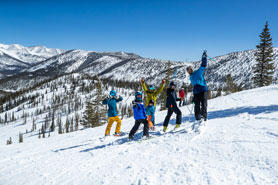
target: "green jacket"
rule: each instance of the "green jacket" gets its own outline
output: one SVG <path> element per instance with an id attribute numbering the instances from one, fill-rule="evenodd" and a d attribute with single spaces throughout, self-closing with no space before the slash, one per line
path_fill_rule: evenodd
<path id="1" fill-rule="evenodd" d="M 146 82 L 142 83 L 142 87 L 145 92 L 147 95 L 147 106 L 150 100 L 154 100 L 154 105 L 156 108 L 156 101 L 158 94 L 162 92 L 163 88 L 163 84 L 162 82 L 158 90 L 156 91 L 150 92 L 147 88 L 145 84 L 145 83 Z"/>

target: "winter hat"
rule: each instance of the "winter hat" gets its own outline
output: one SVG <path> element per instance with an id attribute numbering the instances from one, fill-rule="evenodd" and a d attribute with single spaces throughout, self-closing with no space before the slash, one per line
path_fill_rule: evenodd
<path id="1" fill-rule="evenodd" d="M 170 82 L 169 86 L 171 87 L 173 86 L 177 87 L 176 86 L 174 82 Z"/>
<path id="2" fill-rule="evenodd" d="M 150 103 L 154 104 L 154 100 L 150 100 L 149 103 L 150 105 Z"/>
<path id="3" fill-rule="evenodd" d="M 150 85 L 149 90 L 155 90 L 155 86 L 154 85 Z"/>
<path id="4" fill-rule="evenodd" d="M 111 90 L 110 92 L 110 96 L 116 96 L 116 91 L 115 90 Z"/>
<path id="5" fill-rule="evenodd" d="M 138 102 L 142 102 L 142 92 L 138 91 L 136 91 L 135 94 L 135 101 Z"/>

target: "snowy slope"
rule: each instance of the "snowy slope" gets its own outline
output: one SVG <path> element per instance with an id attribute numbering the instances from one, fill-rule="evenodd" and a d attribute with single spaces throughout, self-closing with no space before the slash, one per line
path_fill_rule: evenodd
<path id="1" fill-rule="evenodd" d="M 101 139 L 104 133 L 105 126 L 59 135 L 52 134 L 51 138 L 37 139 L 37 135 L 24 134 L 24 143 L 20 144 L 16 142 L 11 145 L 4 145 L 7 138 L 5 133 L 11 133 L 15 129 L 25 131 L 26 126 L 17 124 L 0 127 L 0 142 L 0 160 L 0 184 L 108 184 L 188 184 L 278 184 L 278 98 L 278 85 L 272 86 L 249 90 L 214 99 L 209 101 L 208 121 L 205 126 L 201 127 L 200 132 L 187 132 L 193 122 L 189 122 L 189 113 L 186 107 L 181 108 L 183 116 L 182 130 L 175 133 L 162 134 L 158 132 L 151 133 L 156 137 L 147 141 L 127 143 L 127 135 L 117 139 L 113 137 Z M 157 130 L 161 131 L 166 111 L 156 113 Z M 122 131 L 128 132 L 133 125 L 134 120 L 131 118 L 122 120 Z M 176 121 L 173 117 L 168 128 L 173 128 Z M 143 130 L 138 130 L 136 140 L 141 136 Z M 116 128 L 114 124 L 112 131 Z"/>

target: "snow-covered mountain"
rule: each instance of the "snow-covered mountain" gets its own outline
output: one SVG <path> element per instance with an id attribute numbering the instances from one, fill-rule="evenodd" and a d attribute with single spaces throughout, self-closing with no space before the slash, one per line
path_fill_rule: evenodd
<path id="1" fill-rule="evenodd" d="M 138 131 L 133 142 L 128 142 L 127 135 L 118 138 L 112 136 L 103 138 L 106 125 L 94 128 L 84 129 L 80 128 L 76 131 L 59 135 L 57 129 L 49 137 L 38 139 L 38 130 L 45 122 L 46 117 L 53 111 L 47 108 L 60 97 L 65 104 L 53 114 L 59 115 L 59 111 L 74 108 L 66 102 L 71 100 L 71 95 L 67 98 L 63 97 L 68 90 L 72 88 L 64 76 L 53 81 L 38 87 L 24 95 L 29 96 L 35 95 L 30 101 L 21 104 L 13 109 L 16 120 L 10 124 L 0 126 L 0 160 L 1 167 L 0 184 L 11 184 L 15 185 L 28 184 L 102 184 L 106 185 L 117 184 L 217 184 L 278 184 L 278 124 L 278 85 L 271 86 L 244 91 L 215 99 L 209 100 L 208 119 L 205 125 L 196 130 L 190 131 L 193 121 L 187 108 L 182 106 L 182 124 L 180 130 L 163 134 L 162 129 L 162 124 L 167 112 L 163 111 L 156 111 L 156 130 L 150 133 L 154 138 L 146 141 L 138 139 L 142 136 L 142 126 Z M 122 122 L 121 132 L 129 132 L 134 123 L 134 118 L 124 118 Z M 85 99 L 80 90 L 78 85 L 73 92 L 77 97 L 77 102 Z M 76 84 L 90 83 L 86 80 L 81 81 L 79 75 L 73 74 Z M 169 125 L 169 130 L 175 127 L 175 119 L 173 115 Z M 18 143 L 18 132 L 23 133 L 23 143 Z M 67 116 L 73 116 L 73 114 L 60 114 L 64 123 Z M 124 97 L 123 104 L 128 98 L 121 90 L 117 91 Z M 12 137 L 13 144 L 5 145 L 8 138 Z M 26 121 L 21 115 L 29 115 Z M 30 131 L 35 123 L 37 129 Z M 5 112 L 0 114 L 3 121 Z M 116 124 L 114 124 L 111 131 L 113 132 Z M 91 95 L 94 91 L 88 91 Z"/>
<path id="2" fill-rule="evenodd" d="M 166 76 L 166 72 L 168 68 L 168 61 L 144 58 L 132 53 L 116 52 L 96 52 L 80 50 L 69 50 L 64 52 L 60 51 L 56 51 L 57 55 L 54 54 L 49 58 L 35 62 L 28 62 L 19 60 L 18 58 L 10 57 L 5 54 L 5 59 L 3 55 L 3 61 L 0 57 L 0 65 L 1 61 L 7 65 L 2 65 L 2 73 L 0 70 L 3 79 L 7 73 L 6 69 L 15 71 L 13 76 L 9 76 L 0 82 L 0 87 L 4 89 L 18 89 L 34 85 L 34 83 L 59 75 L 75 72 L 84 73 L 88 73 L 91 75 L 97 75 L 101 78 L 107 78 L 116 80 L 137 81 L 143 77 L 147 79 L 148 83 L 158 84 Z M 208 66 L 205 77 L 210 88 L 215 88 L 223 85 L 224 80 L 227 75 L 230 74 L 237 85 L 242 84 L 243 87 L 247 88 L 252 85 L 252 69 L 256 63 L 254 53 L 255 55 L 255 50 L 247 50 L 238 52 L 230 53 L 226 55 L 215 57 L 208 61 Z M 189 77 L 186 71 L 186 66 L 191 65 L 198 69 L 200 62 L 170 62 L 172 71 L 177 71 L 174 80 L 179 84 L 189 84 Z M 274 48 L 274 65 L 276 69 L 274 76 L 274 83 L 278 83 L 278 48 Z M 33 49 L 33 51 L 45 51 L 42 49 Z M 17 69 L 12 68 L 16 65 L 20 67 Z M 27 65 L 31 63 L 35 65 Z M 15 64 L 9 66 L 8 64 Z"/>
<path id="3" fill-rule="evenodd" d="M 21 45 L 17 44 L 8 45 L 2 44 L 0 44 L 0 79 L 4 77 L 16 74 L 22 71 L 22 70 L 32 66 L 36 64 L 41 61 L 45 60 L 53 56 L 58 55 L 66 51 L 63 51 L 65 50 L 47 48 L 44 46 L 37 46 L 25 47 Z"/>

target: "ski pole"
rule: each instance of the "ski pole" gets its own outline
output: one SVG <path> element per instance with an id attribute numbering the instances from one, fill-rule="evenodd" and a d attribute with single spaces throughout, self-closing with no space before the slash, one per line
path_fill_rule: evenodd
<path id="1" fill-rule="evenodd" d="M 217 62 L 215 60 L 208 56 L 207 56 L 209 59 L 215 62 Z"/>
<path id="2" fill-rule="evenodd" d="M 177 72 L 177 69 L 176 69 L 170 81 L 169 82 L 168 86 L 169 86 L 171 81 L 172 81 L 175 76 Z"/>

